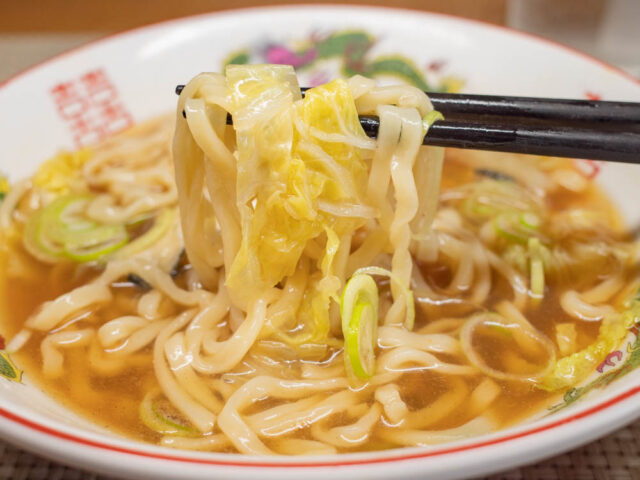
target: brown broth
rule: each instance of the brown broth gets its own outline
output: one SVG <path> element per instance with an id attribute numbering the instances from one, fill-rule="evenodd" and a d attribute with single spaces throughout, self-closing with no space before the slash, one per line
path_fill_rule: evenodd
<path id="1" fill-rule="evenodd" d="M 43 377 L 40 343 L 46 334 L 36 332 L 25 347 L 15 355 L 16 362 L 25 372 L 27 378 L 65 405 L 101 426 L 130 437 L 155 443 L 161 436 L 147 427 L 139 420 L 139 406 L 145 394 L 156 385 L 150 346 L 136 356 L 136 363 L 111 374 L 98 374 L 90 367 L 85 347 L 70 348 L 64 351 L 65 374 L 54 380 Z M 9 339 L 21 329 L 27 319 L 44 301 L 52 299 L 89 280 L 97 272 L 70 264 L 48 266 L 31 259 L 15 239 L 9 242 L 0 273 L 0 279 L 3 286 L 0 298 L 3 322 L 1 326 L 3 336 Z M 549 394 L 530 385 L 512 382 L 499 382 L 502 393 L 492 405 L 488 414 L 500 426 L 510 425 L 538 411 L 562 393 Z M 561 322 L 574 324 L 578 333 L 578 347 L 582 348 L 594 341 L 598 332 L 598 324 L 574 320 L 559 307 L 559 297 L 562 287 L 552 290 L 537 307 L 527 309 L 524 313 L 532 324 L 554 340 L 554 325 Z M 451 377 L 426 371 L 406 374 L 397 382 L 409 407 L 412 411 L 425 407 L 453 388 Z M 541 362 L 540 357 L 520 355 L 515 347 L 502 339 L 499 332 L 486 332 L 478 337 L 479 349 L 490 365 L 518 373 L 527 373 L 526 369 Z M 564 192 L 552 194 L 549 201 L 552 210 L 589 207 L 601 211 L 616 228 L 622 225 L 615 208 L 595 186 L 589 186 L 586 192 L 579 194 Z M 124 286 L 116 290 L 114 302 L 107 307 L 69 322 L 78 327 L 85 325 L 98 326 L 108 320 L 132 312 L 141 293 L 136 287 Z M 443 190 L 474 180 L 473 170 L 450 159 L 444 163 Z M 435 288 L 443 288 L 451 279 L 451 270 L 444 264 L 421 265 L 426 280 Z M 452 428 L 469 420 L 468 398 L 450 414 L 430 425 L 429 429 Z M 505 297 L 510 299 L 509 286 L 500 277 L 494 276 L 492 291 L 485 306 L 490 308 Z M 21 278 L 10 278 L 11 265 L 18 257 L 30 274 Z M 357 449 L 370 450 L 389 448 L 389 444 L 375 437 Z M 585 269 L 581 283 L 588 284 L 597 282 L 598 271 Z M 460 380 L 468 395 L 477 386 L 481 377 Z M 423 314 L 419 307 L 416 329 L 426 325 L 433 316 Z M 438 311 L 440 315 L 464 315 L 458 306 Z M 254 406 L 247 413 L 279 404 L 268 401 Z M 310 438 L 306 430 L 294 432 L 293 438 Z M 351 419 L 338 416 L 330 421 L 336 425 Z M 507 365 L 509 358 L 520 358 L 522 362 L 514 361 Z M 175 307 L 167 304 L 167 314 Z"/>
<path id="2" fill-rule="evenodd" d="M 89 366 L 84 348 L 73 348 L 64 350 L 65 373 L 63 377 L 51 380 L 43 376 L 40 344 L 46 333 L 34 332 L 31 340 L 15 356 L 18 366 L 25 371 L 25 375 L 43 390 L 54 397 L 61 403 L 102 427 L 145 441 L 156 442 L 160 435 L 142 425 L 139 418 L 138 407 L 145 393 L 155 385 L 155 379 L 151 365 L 151 350 L 144 352 L 148 360 L 145 366 L 130 367 L 118 374 L 106 376 L 96 374 Z M 1 301 L 4 311 L 2 329 L 3 337 L 10 338 L 19 331 L 26 320 L 44 301 L 52 299 L 78 286 L 91 277 L 91 273 L 79 274 L 77 266 L 72 264 L 57 265 L 52 267 L 35 262 L 32 266 L 35 275 L 32 281 L 13 279 L 5 281 Z M 98 325 L 108 318 L 114 318 L 129 310 L 128 305 L 138 294 L 132 287 L 116 293 L 113 303 L 98 316 L 92 315 L 78 322 Z M 19 245 L 13 244 L 8 253 L 23 251 Z"/>

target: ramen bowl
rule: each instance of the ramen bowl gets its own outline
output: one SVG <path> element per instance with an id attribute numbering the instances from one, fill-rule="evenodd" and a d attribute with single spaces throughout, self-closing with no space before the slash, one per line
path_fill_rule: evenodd
<path id="1" fill-rule="evenodd" d="M 73 149 L 88 145 L 132 125 L 175 108 L 174 88 L 202 71 L 219 71 L 229 62 L 294 64 L 302 85 L 313 86 L 345 74 L 363 73 L 379 60 L 393 56 L 395 66 L 377 71 L 380 82 L 405 81 L 425 90 L 443 90 L 476 93 L 640 101 L 640 83 L 626 74 L 580 53 L 543 40 L 498 27 L 440 15 L 388 9 L 331 6 L 256 9 L 193 17 L 146 27 L 104 39 L 48 61 L 5 82 L 0 88 L 0 136 L 4 150 L 0 166 L 13 182 L 34 172 L 41 162 L 63 148 Z M 610 353 L 589 379 L 527 422 L 487 435 L 435 446 L 315 457 L 260 457 L 175 450 L 129 440 L 83 418 L 43 393 L 6 351 L 0 350 L 0 430 L 7 441 L 55 460 L 89 470 L 127 478 L 237 478 L 288 479 L 333 477 L 355 479 L 392 478 L 431 478 L 446 479 L 474 477 L 538 460 L 584 444 L 636 419 L 640 414 L 640 363 L 638 329 L 632 328 L 620 347 Z M 640 168 L 576 160 L 590 177 L 594 177 L 616 203 L 629 227 L 640 223 L 637 188 L 640 183 Z M 354 57 L 354 44 L 368 41 L 363 57 Z M 338 38 L 327 54 L 327 38 Z M 324 42 L 324 55 L 318 55 L 319 42 Z"/>

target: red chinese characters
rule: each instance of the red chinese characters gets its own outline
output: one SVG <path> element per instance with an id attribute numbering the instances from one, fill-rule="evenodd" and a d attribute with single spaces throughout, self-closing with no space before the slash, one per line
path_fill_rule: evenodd
<path id="1" fill-rule="evenodd" d="M 59 83 L 50 90 L 59 115 L 69 127 L 76 145 L 80 147 L 92 144 L 133 124 L 133 118 L 119 98 L 118 92 L 102 68 L 85 73 L 77 79 Z"/>

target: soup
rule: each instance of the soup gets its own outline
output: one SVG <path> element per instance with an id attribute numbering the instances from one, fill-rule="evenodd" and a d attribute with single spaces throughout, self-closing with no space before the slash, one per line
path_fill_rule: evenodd
<path id="1" fill-rule="evenodd" d="M 62 153 L 44 163 L 33 178 L 12 186 L 0 207 L 2 230 L 3 333 L 10 339 L 7 347 L 27 376 L 68 406 L 105 427 L 134 438 L 176 448 L 251 454 L 325 454 L 434 444 L 492 432 L 540 412 L 589 375 L 624 336 L 636 317 L 636 249 L 612 204 L 573 160 L 421 147 L 422 136 L 437 116 L 424 94 L 410 87 L 380 87 L 360 76 L 315 88 L 302 99 L 291 68 L 275 66 L 230 67 L 225 75 L 201 74 L 181 92 L 176 121 L 168 117 L 151 120 L 85 151 Z M 358 114 L 378 114 L 381 124 L 377 140 L 368 139 L 358 124 Z"/>

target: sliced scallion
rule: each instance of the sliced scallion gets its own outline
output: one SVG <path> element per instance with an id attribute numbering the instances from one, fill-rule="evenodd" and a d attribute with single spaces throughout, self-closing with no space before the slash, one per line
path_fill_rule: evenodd
<path id="1" fill-rule="evenodd" d="M 128 258 L 146 249 L 163 237 L 172 225 L 176 217 L 176 210 L 171 208 L 167 208 L 158 213 L 151 228 L 146 232 L 113 254 L 110 258 L 117 259 L 121 259 Z"/>
<path id="2" fill-rule="evenodd" d="M 539 303 L 544 295 L 545 278 L 544 273 L 544 265 L 541 252 L 542 246 L 539 239 L 535 237 L 531 237 L 528 241 L 530 268 L 530 291 L 535 303 Z"/>
<path id="3" fill-rule="evenodd" d="M 530 237 L 538 233 L 540 225 L 540 219 L 535 213 L 531 212 L 508 211 L 500 214 L 496 217 L 493 224 L 495 230 L 498 234 L 509 242 L 526 243 Z"/>
<path id="4" fill-rule="evenodd" d="M 425 115 L 422 120 L 423 126 L 423 135 L 426 135 L 431 126 L 437 121 L 444 120 L 444 116 L 440 111 L 432 110 Z"/>
<path id="5" fill-rule="evenodd" d="M 25 246 L 38 258 L 53 261 L 60 258 L 64 258 L 79 262 L 87 262 L 96 260 L 120 248 L 128 242 L 129 238 L 124 225 L 116 225 L 100 224 L 81 215 L 87 203 L 92 198 L 88 195 L 77 195 L 73 194 L 59 197 L 48 205 L 31 215 L 27 222 L 24 238 Z"/>
<path id="6" fill-rule="evenodd" d="M 387 269 L 375 266 L 371 266 L 365 267 L 359 269 L 354 272 L 354 276 L 362 274 L 371 275 L 378 275 L 390 278 L 391 282 L 397 289 L 401 291 L 406 303 L 405 318 L 404 326 L 408 330 L 412 330 L 415 322 L 415 308 L 413 296 L 413 293 L 410 288 L 403 283 L 397 276 Z"/>
<path id="7" fill-rule="evenodd" d="M 358 302 L 354 307 L 347 331 L 346 330 L 345 347 L 346 353 L 353 371 L 356 376 L 361 379 L 366 379 L 371 377 L 375 370 L 375 354 L 374 350 L 377 339 L 377 313 L 369 303 Z"/>
<path id="8" fill-rule="evenodd" d="M 345 361 L 347 365 L 347 369 L 360 379 L 367 379 L 373 375 L 375 368 L 375 346 L 377 339 L 378 309 L 378 288 L 372 277 L 366 274 L 354 274 L 345 286 L 341 301 L 341 308 L 342 328 L 345 341 Z"/>
<path id="9" fill-rule="evenodd" d="M 139 410 L 140 418 L 146 426 L 160 434 L 169 435 L 192 436 L 198 434 L 197 430 L 188 424 L 157 388 L 147 393 L 140 405 Z"/>

